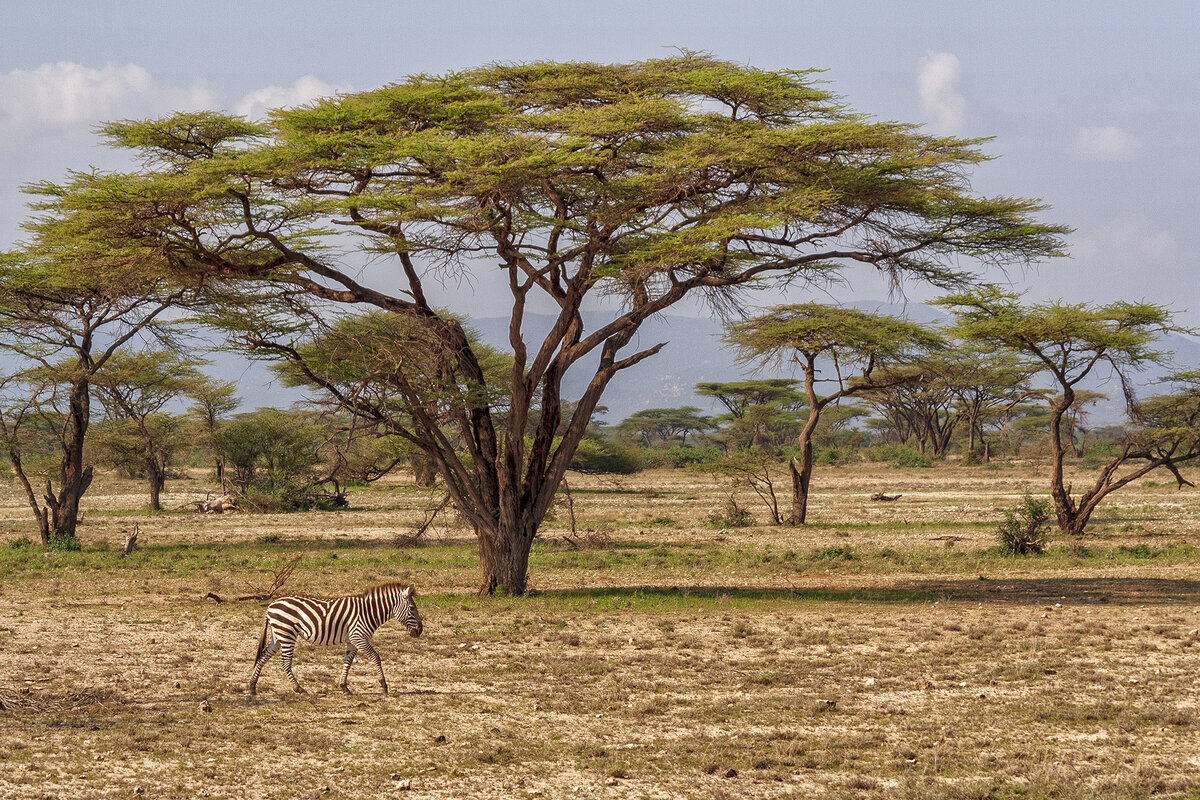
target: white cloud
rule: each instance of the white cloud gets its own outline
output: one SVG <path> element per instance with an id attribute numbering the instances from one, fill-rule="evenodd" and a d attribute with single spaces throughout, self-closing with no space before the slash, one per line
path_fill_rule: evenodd
<path id="1" fill-rule="evenodd" d="M 343 84 L 335 86 L 324 82 L 310 74 L 297 79 L 290 87 L 269 86 L 246 94 L 235 106 L 236 113 L 254 119 L 263 118 L 269 109 L 295 107 L 307 104 L 317 99 L 334 95 L 340 92 L 348 92 L 353 87 Z"/>
<path id="2" fill-rule="evenodd" d="M 200 82 L 186 88 L 162 84 L 154 80 L 145 68 L 134 64 L 119 65 L 109 64 L 99 70 L 70 62 L 58 62 L 39 66 L 32 70 L 13 70 L 0 76 L 0 127 L 12 129 L 63 129 L 93 124 L 110 119 L 201 108 L 215 104 L 216 94 Z"/>
<path id="3" fill-rule="evenodd" d="M 1129 133 L 1115 126 L 1107 126 L 1095 128 L 1080 128 L 1078 136 L 1078 145 L 1083 154 L 1093 159 L 1105 161 L 1113 161 L 1120 160 L 1130 155 L 1139 146 L 1137 140 Z"/>
<path id="4" fill-rule="evenodd" d="M 1145 215 L 1139 213 L 1120 217 L 1079 237 L 1071 248 L 1072 257 L 1085 268 L 1097 270 L 1096 278 L 1104 279 L 1103 272 L 1111 269 L 1126 277 L 1138 276 L 1139 281 L 1147 275 L 1165 275 L 1178 266 L 1182 257 L 1182 251 L 1175 237 L 1167 230 L 1155 229 Z"/>
<path id="5" fill-rule="evenodd" d="M 959 83 L 961 76 L 961 64 L 957 56 L 951 53 L 931 51 L 918 62 L 917 85 L 922 114 L 929 122 L 930 129 L 936 133 L 951 135 L 962 133 L 966 120 L 966 100 L 959 90 Z"/>

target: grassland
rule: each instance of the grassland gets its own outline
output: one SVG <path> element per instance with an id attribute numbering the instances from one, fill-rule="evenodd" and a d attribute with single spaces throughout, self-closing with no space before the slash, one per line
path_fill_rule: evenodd
<path id="1" fill-rule="evenodd" d="M 1150 484 L 1113 496 L 1083 546 L 1058 540 L 1046 555 L 1015 560 L 994 549 L 994 529 L 1003 509 L 1047 480 L 1033 468 L 938 467 L 922 471 L 855 466 L 820 471 L 808 527 L 717 528 L 707 518 L 726 503 L 729 489 L 703 473 L 663 471 L 618 479 L 572 476 L 574 529 L 565 502 L 544 530 L 532 557 L 530 597 L 480 599 L 470 533 L 447 520 L 417 544 L 397 544 L 435 499 L 400 482 L 355 492 L 351 512 L 285 515 L 144 514 L 140 485 L 104 477 L 89 494 L 80 552 L 47 552 L 23 542 L 32 529 L 15 486 L 0 489 L 0 797 L 308 798 L 329 797 L 639 797 L 1088 798 L 1200 797 L 1200 492 Z M 276 663 L 268 666 L 253 702 L 244 692 L 265 602 L 234 600 L 270 583 L 271 575 L 298 552 L 304 555 L 287 589 L 332 595 L 391 579 L 417 584 L 426 633 L 414 641 L 392 624 L 376 635 L 393 694 L 380 696 L 368 665 L 354 667 L 351 698 L 336 690 L 340 651 L 300 648 L 295 671 L 311 694 L 292 695 Z M 165 505 L 181 506 L 205 489 L 200 479 L 173 483 Z M 119 555 L 123 531 L 137 523 L 142 543 L 130 557 Z M 895 503 L 870 502 L 877 491 L 903 494 Z M 750 494 L 736 499 L 763 520 Z"/>

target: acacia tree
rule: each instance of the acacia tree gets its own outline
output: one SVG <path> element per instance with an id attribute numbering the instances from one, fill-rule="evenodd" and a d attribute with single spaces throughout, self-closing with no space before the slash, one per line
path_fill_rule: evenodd
<path id="1" fill-rule="evenodd" d="M 789 461 L 793 487 L 790 525 L 805 524 L 813 466 L 813 434 L 825 408 L 845 398 L 908 383 L 913 377 L 904 371 L 892 370 L 880 375 L 889 365 L 902 362 L 941 344 L 939 335 L 918 324 L 889 316 L 811 303 L 775 307 L 758 316 L 727 325 L 726 341 L 738 347 L 745 361 L 780 364 L 791 360 L 803 371 L 808 414 L 798 438 L 800 456 Z M 834 378 L 820 378 L 817 363 L 820 359 L 830 360 L 834 368 Z M 832 380 L 838 388 L 822 396 L 817 393 L 817 383 Z"/>
<path id="2" fill-rule="evenodd" d="M 212 451 L 216 470 L 216 476 L 222 491 L 226 491 L 225 457 L 216 451 L 215 437 L 222 420 L 240 406 L 240 401 L 236 394 L 237 388 L 234 383 L 212 379 L 208 379 L 190 388 L 189 395 L 193 402 L 190 412 L 194 430 L 198 433 L 202 444 Z"/>
<path id="3" fill-rule="evenodd" d="M 937 381 L 946 387 L 955 400 L 955 414 L 967 427 L 968 453 L 975 453 L 977 441 L 982 451 L 981 459 L 986 463 L 990 460 L 990 443 L 985 432 L 986 426 L 1004 422 L 1016 407 L 1025 401 L 1045 394 L 1029 385 L 1034 372 L 1028 365 L 1021 365 L 1010 352 L 990 352 L 968 343 L 957 343 L 954 347 L 940 353 L 937 362 Z"/>
<path id="4" fill-rule="evenodd" d="M 613 429 L 619 433 L 639 440 L 643 447 L 649 447 L 656 441 L 666 442 L 677 437 L 681 445 L 686 445 L 687 435 L 692 432 L 701 433 L 714 427 L 712 421 L 700 413 L 700 409 L 692 406 L 675 408 L 658 408 L 644 409 L 633 413 Z"/>
<path id="5" fill-rule="evenodd" d="M 61 211 L 53 201 L 41 207 L 47 213 L 29 224 L 34 239 L 26 249 L 0 255 L 0 347 L 15 356 L 19 365 L 7 385 L 21 391 L 8 394 L 1 424 L 9 445 L 7 453 L 38 523 L 42 544 L 57 540 L 73 546 L 81 500 L 92 482 L 93 468 L 85 460 L 85 442 L 91 419 L 94 378 L 122 348 L 143 338 L 170 339 L 169 328 L 160 324 L 165 310 L 190 303 L 194 294 L 163 276 L 161 259 L 151 250 L 95 237 L 93 229 L 78 215 Z M 21 427 L 34 425 L 53 432 L 58 462 L 46 477 L 40 498 L 20 453 Z"/>
<path id="6" fill-rule="evenodd" d="M 161 496 L 172 457 L 182 444 L 182 416 L 163 412 L 168 404 L 180 397 L 202 395 L 212 400 L 218 385 L 206 377 L 198 368 L 203 362 L 169 350 L 141 350 L 116 353 L 103 369 L 93 376 L 92 384 L 107 414 L 105 444 L 114 459 L 128 466 L 138 465 L 148 478 L 150 510 L 162 511 Z"/>
<path id="7" fill-rule="evenodd" d="M 106 125 L 109 141 L 138 151 L 146 167 L 131 174 L 77 175 L 57 193 L 66 208 L 104 210 L 115 233 L 166 255 L 175 271 L 204 279 L 301 291 L 320 301 L 379 308 L 423 325 L 458 382 L 481 388 L 487 383 L 474 347 L 457 319 L 436 307 L 425 290 L 429 279 L 480 268 L 506 276 L 511 305 L 505 427 L 502 435 L 485 391 L 473 392 L 451 422 L 459 433 L 453 442 L 412 385 L 401 391 L 412 424 L 397 432 L 430 455 L 460 512 L 478 534 L 483 591 L 525 592 L 530 545 L 603 393 L 617 374 L 656 354 L 664 344 L 634 345 L 642 322 L 694 294 L 736 306 L 742 286 L 826 280 L 845 264 L 869 264 L 898 283 L 908 278 L 957 287 L 973 278 L 960 264 L 1023 264 L 1059 251 L 1061 228 L 1034 221 L 1041 205 L 1031 200 L 974 195 L 963 175 L 984 158 L 977 141 L 927 136 L 911 125 L 873 121 L 846 108 L 808 72 L 766 71 L 685 52 L 675 57 L 620 65 L 539 63 L 491 66 L 439 76 L 417 76 L 383 88 L 315 102 L 306 108 L 276 112 L 262 126 L 222 114 L 196 113 Z M 539 294 L 557 309 L 550 332 L 531 341 L 526 335 L 526 308 Z M 621 305 L 614 318 L 588 331 L 580 311 L 586 298 L 602 293 Z M 562 379 L 585 362 L 591 376 L 568 419 L 563 414 Z M 373 255 L 373 269 L 363 273 L 346 236 Z"/>
<path id="8" fill-rule="evenodd" d="M 1060 394 L 1047 398 L 1051 457 L 1051 494 L 1061 532 L 1071 536 L 1080 536 L 1097 507 L 1107 495 L 1160 467 L 1168 469 L 1181 485 L 1189 484 L 1178 471 L 1178 465 L 1200 457 L 1200 435 L 1195 408 L 1199 394 L 1196 373 L 1180 374 L 1185 390 L 1139 402 L 1131 390 L 1131 374 L 1151 364 L 1165 364 L 1169 354 L 1156 347 L 1161 334 L 1178 329 L 1165 307 L 1147 303 L 1120 302 L 1104 305 L 1050 303 L 1023 306 L 1016 295 L 991 287 L 948 296 L 937 302 L 955 314 L 957 335 L 979 345 L 1014 354 L 1025 367 L 1051 377 Z M 1110 461 L 1102 466 L 1094 482 L 1077 495 L 1065 480 L 1064 465 L 1069 447 L 1066 425 L 1077 404 L 1092 396 L 1078 386 L 1105 368 L 1121 382 L 1134 428 Z"/>

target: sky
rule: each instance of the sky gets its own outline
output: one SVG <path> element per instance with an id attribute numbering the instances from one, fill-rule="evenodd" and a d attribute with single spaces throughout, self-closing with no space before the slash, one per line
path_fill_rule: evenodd
<path id="1" fill-rule="evenodd" d="M 0 250 L 19 242 L 25 202 L 20 185 L 61 178 L 69 169 L 122 168 L 126 156 L 103 148 L 93 130 L 104 120 L 155 116 L 182 109 L 213 108 L 259 117 L 267 107 L 299 104 L 330 93 L 370 89 L 418 73 L 437 73 L 499 61 L 568 60 L 614 62 L 660 57 L 682 47 L 761 68 L 821 68 L 829 87 L 855 109 L 881 119 L 924 124 L 931 133 L 992 138 L 984 147 L 995 159 L 977 168 L 971 182 L 979 193 L 1040 198 L 1051 207 L 1043 220 L 1071 226 L 1070 259 L 1056 259 L 1030 272 L 996 276 L 1033 299 L 1094 303 L 1142 299 L 1171 306 L 1185 324 L 1200 327 L 1200 250 L 1187 245 L 1196 231 L 1200 169 L 1200 68 L 1200 7 L 1190 0 L 1130 4 L 1101 1 L 859 2 L 659 0 L 448 2 L 442 4 L 365 0 L 352 4 L 210 0 L 202 3 L 0 1 Z M 445 288 L 444 301 L 476 317 L 503 314 L 503 295 L 483 280 Z M 862 271 L 824 298 L 847 302 L 886 298 L 886 285 Z M 910 285 L 908 298 L 920 302 L 936 293 Z"/>

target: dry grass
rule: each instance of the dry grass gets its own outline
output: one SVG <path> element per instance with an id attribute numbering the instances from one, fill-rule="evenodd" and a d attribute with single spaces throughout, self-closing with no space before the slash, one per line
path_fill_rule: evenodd
<path id="1" fill-rule="evenodd" d="M 1200 796 L 1199 570 L 1189 548 L 1200 543 L 1200 493 L 1145 486 L 1114 498 L 1083 555 L 1060 549 L 1042 558 L 1006 559 L 989 552 L 1002 509 L 1045 480 L 1028 469 L 939 468 L 928 470 L 849 468 L 819 473 L 813 525 L 799 532 L 782 528 L 712 529 L 704 521 L 727 493 L 704 474 L 663 472 L 613 481 L 572 477 L 580 545 L 564 541 L 567 520 L 553 520 L 535 554 L 529 599 L 478 599 L 471 544 L 464 530 L 439 529 L 423 547 L 395 548 L 392 539 L 418 519 L 429 497 L 379 488 L 351 497 L 363 511 L 269 517 L 168 514 L 138 518 L 143 542 L 129 559 L 119 558 L 119 531 L 142 501 L 138 485 L 98 481 L 80 555 L 0 546 L 0 773 L 1 797 L 539 797 L 1116 798 Z M 259 583 L 299 548 L 306 551 L 289 587 L 331 593 L 394 577 L 418 584 L 426 634 L 416 641 L 389 625 L 376 638 L 394 695 L 377 696 L 371 668 L 356 665 L 349 699 L 335 689 L 341 653 L 302 646 L 295 669 L 311 695 L 292 695 L 276 662 L 267 667 L 254 703 L 243 692 L 265 604 L 205 602 L 204 593 Z M 10 489 L 0 516 L 7 541 L 29 532 L 18 498 Z M 868 501 L 876 490 L 905 495 L 891 504 Z"/>

